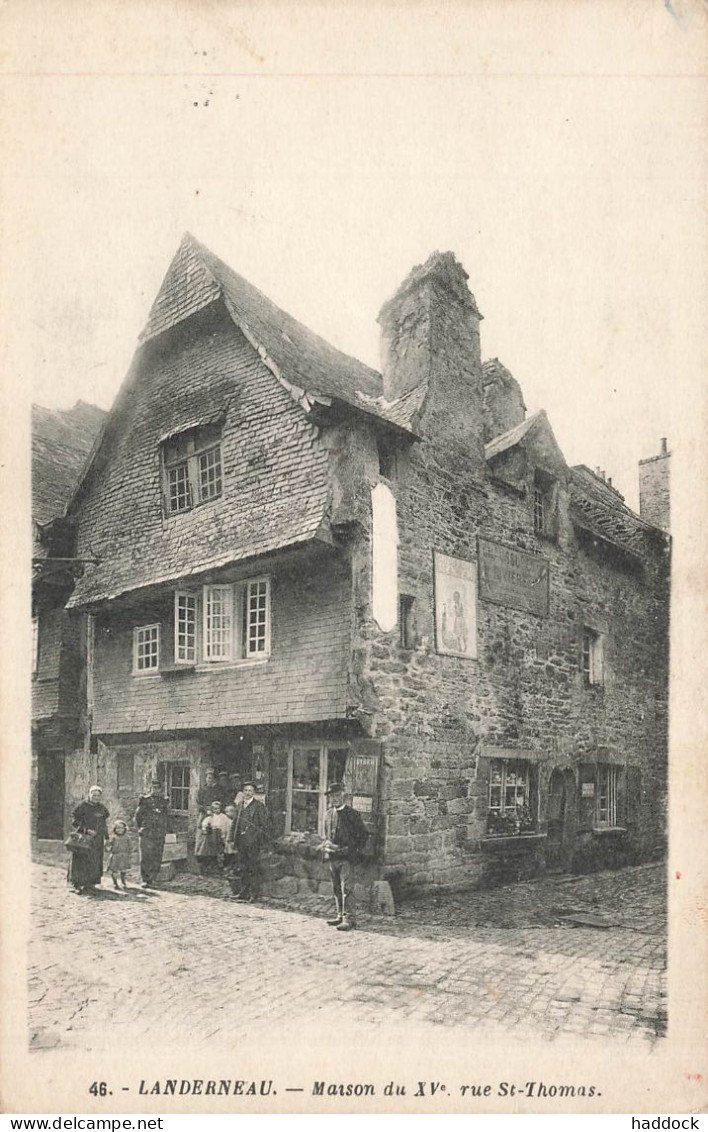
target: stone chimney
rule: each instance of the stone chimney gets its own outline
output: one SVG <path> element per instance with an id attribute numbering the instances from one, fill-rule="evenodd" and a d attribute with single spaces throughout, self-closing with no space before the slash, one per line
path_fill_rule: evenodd
<path id="1" fill-rule="evenodd" d="M 482 372 L 479 327 L 482 316 L 467 285 L 468 275 L 452 253 L 435 252 L 424 264 L 413 269 L 392 299 L 383 306 L 379 315 L 384 395 L 387 400 L 396 400 L 421 385 L 427 390 L 418 425 L 422 434 L 451 442 L 451 452 L 463 450 L 483 469 L 484 465 L 484 438 Z"/>
<path id="2" fill-rule="evenodd" d="M 508 431 L 525 420 L 526 409 L 520 385 L 500 360 L 496 358 L 485 361 L 482 368 L 483 376 L 484 436 L 486 443 Z"/>
<path id="3" fill-rule="evenodd" d="M 640 515 L 642 519 L 667 532 L 670 530 L 670 465 L 671 453 L 668 449 L 666 438 L 661 438 L 659 454 L 639 461 L 639 481 Z"/>

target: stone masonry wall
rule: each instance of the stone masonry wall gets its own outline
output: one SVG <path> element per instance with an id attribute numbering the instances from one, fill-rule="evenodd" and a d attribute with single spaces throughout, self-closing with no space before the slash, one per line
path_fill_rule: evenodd
<path id="1" fill-rule="evenodd" d="M 666 531 L 670 530 L 670 460 L 671 454 L 667 452 L 654 457 L 648 458 L 639 462 L 640 516 L 647 521 Z"/>
<path id="2" fill-rule="evenodd" d="M 566 493 L 559 491 L 558 541 L 533 534 L 532 493 L 520 496 L 479 480 L 479 468 L 448 460 L 442 447 L 422 442 L 400 464 L 395 489 L 398 501 L 400 591 L 415 597 L 416 640 L 414 649 L 401 648 L 399 629 L 383 635 L 364 611 L 355 645 L 361 679 L 376 690 L 375 734 L 385 739 L 386 867 L 413 885 L 462 883 L 488 872 L 489 859 L 479 852 L 488 810 L 484 757 L 514 757 L 515 750 L 531 752 L 538 764 L 542 798 L 554 765 L 577 769 L 584 762 L 605 761 L 641 767 L 643 804 L 632 833 L 639 851 L 648 851 L 662 839 L 665 780 L 666 632 L 666 563 L 657 555 L 643 576 L 581 548 L 568 518 Z M 477 534 L 544 556 L 551 563 L 549 616 L 545 618 L 478 600 L 478 659 L 439 656 L 435 651 L 433 595 L 433 550 L 477 563 Z M 582 631 L 585 624 L 605 634 L 605 686 L 585 686 L 580 668 Z"/>

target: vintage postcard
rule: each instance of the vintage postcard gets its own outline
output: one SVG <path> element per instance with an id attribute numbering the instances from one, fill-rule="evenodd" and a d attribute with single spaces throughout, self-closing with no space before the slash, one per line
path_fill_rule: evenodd
<path id="1" fill-rule="evenodd" d="M 627 0 L 616 5 L 538 0 L 338 5 L 4 0 L 2 6 L 2 427 L 2 1110 L 6 1113 L 700 1113 L 706 1106 L 705 534 L 706 476 L 706 6 L 697 0 Z"/>

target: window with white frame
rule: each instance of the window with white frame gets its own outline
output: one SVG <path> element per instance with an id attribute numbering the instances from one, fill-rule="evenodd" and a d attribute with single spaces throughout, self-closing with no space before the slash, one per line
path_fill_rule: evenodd
<path id="1" fill-rule="evenodd" d="M 324 824 L 327 807 L 327 790 L 332 783 L 344 780 L 348 749 L 335 746 L 305 744 L 292 747 L 289 753 L 286 832 L 324 834 Z"/>
<path id="2" fill-rule="evenodd" d="M 175 813 L 182 814 L 188 813 L 189 807 L 191 779 L 190 772 L 190 764 L 186 762 L 167 762 L 165 766 L 165 771 L 167 794 L 170 810 Z"/>
<path id="3" fill-rule="evenodd" d="M 258 579 L 246 583 L 244 596 L 246 619 L 244 650 L 246 656 L 266 655 L 268 649 L 269 625 L 269 586 L 266 579 Z"/>
<path id="4" fill-rule="evenodd" d="M 134 628 L 133 645 L 133 669 L 135 673 L 144 673 L 159 671 L 160 627 L 158 623 Z"/>
<path id="5" fill-rule="evenodd" d="M 594 822 L 596 827 L 614 827 L 617 823 L 617 767 L 607 764 L 599 764 L 597 770 L 597 777 L 595 799 L 595 815 Z"/>
<path id="6" fill-rule="evenodd" d="M 35 615 L 32 619 L 32 674 L 35 675 L 38 670 L 39 648 L 39 619 Z"/>
<path id="7" fill-rule="evenodd" d="M 584 682 L 589 685 L 602 685 L 604 681 L 604 671 L 603 640 L 602 636 L 591 628 L 585 627 L 583 630 L 581 663 Z"/>
<path id="8" fill-rule="evenodd" d="M 176 590 L 174 600 L 174 655 L 176 664 L 213 663 L 265 658 L 270 655 L 270 578 L 262 577 L 235 583 L 205 585 L 200 592 Z"/>
<path id="9" fill-rule="evenodd" d="M 196 505 L 220 497 L 222 489 L 221 425 L 209 425 L 190 429 L 165 441 L 162 445 L 163 491 L 165 510 L 169 514 L 185 511 Z"/>
<path id="10" fill-rule="evenodd" d="M 207 585 L 203 591 L 204 617 L 203 621 L 204 631 L 204 659 L 208 661 L 223 661 L 232 659 L 234 650 L 233 585 Z"/>
<path id="11" fill-rule="evenodd" d="M 492 759 L 490 767 L 487 830 L 489 835 L 503 836 L 532 832 L 535 827 L 535 793 L 532 780 L 536 769 L 526 760 L 502 759 Z"/>

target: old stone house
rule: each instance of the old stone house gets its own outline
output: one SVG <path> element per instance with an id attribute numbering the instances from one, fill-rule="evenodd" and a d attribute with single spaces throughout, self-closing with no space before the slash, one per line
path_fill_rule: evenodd
<path id="1" fill-rule="evenodd" d="M 81 645 L 86 630 L 80 618 L 70 616 L 64 608 L 81 565 L 74 557 L 72 532 L 63 521 L 64 510 L 72 497 L 106 413 L 80 400 L 71 410 L 52 410 L 36 405 L 32 407 L 32 675 L 32 751 L 31 806 L 33 839 L 57 840 L 63 836 L 66 755 L 83 742 L 80 687 L 81 673 Z"/>
<path id="2" fill-rule="evenodd" d="M 412 272 L 381 312 L 382 374 L 344 355 L 287 315 L 191 237 L 185 236 L 155 300 L 133 362 L 67 516 L 76 527 L 76 557 L 89 559 L 67 604 L 88 618 L 85 648 L 86 743 L 74 753 L 71 802 L 97 776 L 112 814 L 130 816 L 148 773 L 158 772 L 170 800 L 177 837 L 169 855 L 189 863 L 197 813 L 196 793 L 208 767 L 254 775 L 267 802 L 274 834 L 269 878 L 276 891 L 316 891 L 327 883 L 319 853 L 328 782 L 341 778 L 371 831 L 366 879 L 385 877 L 399 893 L 412 886 L 467 884 L 547 867 L 582 868 L 650 855 L 662 847 L 667 745 L 669 543 L 655 512 L 649 522 L 633 513 L 609 482 L 586 467 L 568 467 L 544 412 L 527 417 L 520 386 L 499 361 L 481 362 L 478 307 L 452 254 L 436 254 Z"/>

